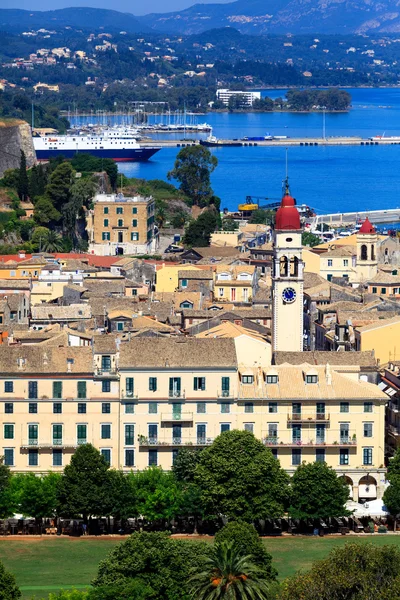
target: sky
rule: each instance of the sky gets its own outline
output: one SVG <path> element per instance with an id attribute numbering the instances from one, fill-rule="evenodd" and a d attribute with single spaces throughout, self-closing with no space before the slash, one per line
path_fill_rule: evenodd
<path id="1" fill-rule="evenodd" d="M 110 0 L 0 0 L 0 8 L 16 8 L 30 10 L 51 10 L 76 6 L 93 7 L 117 10 L 123 12 L 129 12 L 135 15 L 141 15 L 153 12 L 169 12 L 186 8 L 196 3 L 224 3 L 231 0 L 149 0 L 144 1 L 140 0 L 113 0 L 111 3 Z"/>

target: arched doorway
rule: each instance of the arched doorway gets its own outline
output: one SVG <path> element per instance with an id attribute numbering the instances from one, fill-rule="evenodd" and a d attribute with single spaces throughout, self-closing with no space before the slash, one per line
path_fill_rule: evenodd
<path id="1" fill-rule="evenodd" d="M 353 499 L 353 481 L 349 476 L 345 476 L 345 475 L 340 478 L 345 482 L 349 489 L 349 499 Z"/>
<path id="2" fill-rule="evenodd" d="M 377 482 L 375 478 L 369 474 L 367 474 L 360 479 L 358 484 L 359 488 L 359 501 L 364 501 L 373 500 L 377 498 Z"/>

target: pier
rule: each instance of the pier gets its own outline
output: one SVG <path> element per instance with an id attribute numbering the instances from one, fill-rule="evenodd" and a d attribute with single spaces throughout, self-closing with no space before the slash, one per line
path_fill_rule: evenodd
<path id="1" fill-rule="evenodd" d="M 400 146 L 400 141 L 394 141 L 389 138 L 375 141 L 359 137 L 331 137 L 327 138 L 292 138 L 250 141 L 235 139 L 220 139 L 214 143 L 206 143 L 207 146 L 212 148 L 235 147 L 311 147 L 321 146 L 325 147 L 330 146 L 386 146 L 390 145 Z M 156 144 L 162 147 L 176 147 L 178 148 L 187 146 L 200 144 L 200 140 L 193 140 L 183 139 L 179 140 L 157 139 L 152 139 L 151 141 L 147 139 L 140 142 L 143 146 Z"/>
<path id="2" fill-rule="evenodd" d="M 340 213 L 335 213 L 320 215 L 307 219 L 311 224 L 313 229 L 319 224 L 325 223 L 329 225 L 336 226 L 354 224 L 359 220 L 363 220 L 367 217 L 371 222 L 375 224 L 394 223 L 400 220 L 400 208 L 394 208 L 394 209 L 363 211 Z"/>

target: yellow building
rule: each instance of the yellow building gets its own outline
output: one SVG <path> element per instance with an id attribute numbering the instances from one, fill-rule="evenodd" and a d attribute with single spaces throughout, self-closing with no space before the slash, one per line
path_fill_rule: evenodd
<path id="1" fill-rule="evenodd" d="M 320 269 L 319 274 L 330 282 L 333 277 L 338 278 L 344 278 L 351 282 L 359 282 L 359 275 L 357 271 L 356 252 L 356 247 L 352 246 L 342 246 L 338 247 L 332 247 L 326 252 L 319 256 L 320 262 Z"/>
<path id="2" fill-rule="evenodd" d="M 303 461 L 324 460 L 347 479 L 356 500 L 382 496 L 384 475 L 384 414 L 387 397 L 377 386 L 359 380 L 359 367 L 338 367 L 302 365 L 255 365 L 254 356 L 248 356 L 238 348 L 234 339 L 160 338 L 134 338 L 129 342 L 117 341 L 118 335 L 95 335 L 94 345 L 73 347 L 44 343 L 0 347 L 0 386 L 2 390 L 0 444 L 6 462 L 14 471 L 40 473 L 63 468 L 79 445 L 92 442 L 100 450 L 112 467 L 127 470 L 157 465 L 170 470 L 177 452 L 182 447 L 202 447 L 210 444 L 223 431 L 234 429 L 250 431 L 268 447 L 290 474 Z"/>
<path id="3" fill-rule="evenodd" d="M 202 267 L 190 264 L 185 265 L 179 264 L 169 264 L 165 263 L 156 270 L 156 293 L 172 293 L 178 291 L 179 283 L 178 273 L 181 271 L 188 271 L 201 270 Z M 205 269 L 210 270 L 209 266 Z"/>
<path id="4" fill-rule="evenodd" d="M 377 360 L 383 365 L 391 361 L 395 361 L 400 359 L 400 317 L 397 316 L 390 319 L 381 319 L 371 324 L 360 327 L 355 329 L 355 350 L 362 351 L 374 350 Z"/>
<path id="5" fill-rule="evenodd" d="M 99 255 L 106 256 L 118 254 L 146 254 L 154 252 L 158 245 L 158 231 L 155 225 L 155 203 L 152 197 L 145 198 L 140 196 L 126 197 L 120 193 L 118 194 L 97 194 L 93 199 L 93 208 L 87 212 L 86 218 L 89 241 L 89 252 Z"/>
<path id="6" fill-rule="evenodd" d="M 257 275 L 255 266 L 245 265 L 216 265 L 214 276 L 214 299 L 219 302 L 245 303 L 250 302 L 256 291 Z"/>

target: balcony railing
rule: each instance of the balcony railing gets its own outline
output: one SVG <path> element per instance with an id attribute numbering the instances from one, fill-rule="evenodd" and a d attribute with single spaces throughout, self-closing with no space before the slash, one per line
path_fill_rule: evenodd
<path id="1" fill-rule="evenodd" d="M 303 413 L 289 413 L 287 418 L 288 422 L 309 423 L 319 422 L 320 423 L 330 423 L 330 414 L 325 412 L 307 413 L 301 412 Z"/>
<path id="2" fill-rule="evenodd" d="M 400 427 L 395 425 L 389 424 L 387 426 L 388 431 L 392 434 L 396 436 L 400 435 Z"/>
<path id="3" fill-rule="evenodd" d="M 214 442 L 213 438 L 205 437 L 201 436 L 187 437 L 172 437 L 168 439 L 164 437 L 151 437 L 139 436 L 139 447 L 166 447 L 201 446 L 205 446 L 210 445 Z"/>
<path id="4" fill-rule="evenodd" d="M 30 449 L 35 448 L 39 449 L 54 448 L 75 448 L 81 445 L 88 443 L 86 438 L 82 438 L 71 440 L 59 439 L 47 440 L 43 440 L 38 439 L 28 438 L 21 443 L 21 449 Z"/>
<path id="5" fill-rule="evenodd" d="M 108 377 L 106 378 L 113 377 L 117 377 L 117 368 L 112 366 L 108 368 L 99 367 L 95 366 L 94 371 L 94 376 L 97 377 Z"/>
<path id="6" fill-rule="evenodd" d="M 397 413 L 400 411 L 399 405 L 397 403 L 393 402 L 390 401 L 388 404 L 388 408 L 394 412 Z"/>
<path id="7" fill-rule="evenodd" d="M 263 443 L 267 446 L 276 447 L 288 447 L 292 448 L 311 447 L 330 447 L 357 446 L 357 439 L 354 437 L 345 437 L 334 439 L 329 439 L 320 437 L 312 438 L 303 438 L 299 440 L 281 440 L 281 438 L 268 436 L 263 439 Z"/>
<path id="8" fill-rule="evenodd" d="M 185 398 L 185 391 L 179 390 L 169 390 L 168 397 L 171 398 Z"/>
<path id="9" fill-rule="evenodd" d="M 218 399 L 219 398 L 227 398 L 232 399 L 233 397 L 233 393 L 229 390 L 221 390 L 217 392 Z"/>
<path id="10" fill-rule="evenodd" d="M 161 422 L 164 423 L 169 423 L 167 422 L 176 423 L 189 422 L 193 422 L 193 413 L 191 412 L 174 412 L 170 413 L 162 413 L 161 416 Z"/>

